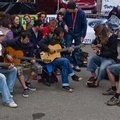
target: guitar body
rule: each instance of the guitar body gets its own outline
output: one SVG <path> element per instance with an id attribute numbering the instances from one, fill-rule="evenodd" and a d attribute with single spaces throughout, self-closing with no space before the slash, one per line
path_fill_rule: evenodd
<path id="1" fill-rule="evenodd" d="M 49 45 L 48 47 L 51 49 L 55 50 L 55 53 L 51 54 L 47 52 L 41 52 L 40 55 L 41 59 L 45 62 L 47 63 L 51 62 L 56 58 L 60 58 L 61 56 L 60 52 L 56 51 L 62 48 L 61 47 L 59 44 L 55 44 L 57 45 Z"/>
<path id="2" fill-rule="evenodd" d="M 13 56 L 11 57 L 16 56 L 24 56 L 24 54 L 22 50 L 17 50 L 11 47 L 5 47 L 5 49 L 9 55 Z M 13 63 L 15 63 L 20 64 L 21 62 L 21 60 L 17 58 L 14 58 Z M 5 57 L 4 62 L 9 62 Z"/>

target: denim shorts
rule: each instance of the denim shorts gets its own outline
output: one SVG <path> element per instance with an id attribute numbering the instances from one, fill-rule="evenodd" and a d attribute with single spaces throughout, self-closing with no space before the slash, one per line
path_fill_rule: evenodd
<path id="1" fill-rule="evenodd" d="M 110 71 L 111 73 L 115 75 L 119 75 L 120 73 L 120 64 L 113 64 L 107 67 Z"/>

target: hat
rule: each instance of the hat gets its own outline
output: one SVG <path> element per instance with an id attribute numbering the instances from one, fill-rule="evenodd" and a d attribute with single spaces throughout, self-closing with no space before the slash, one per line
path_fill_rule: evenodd
<path id="1" fill-rule="evenodd" d="M 0 31 L 0 36 L 3 36 L 4 35 L 2 31 Z"/>
<path id="2" fill-rule="evenodd" d="M 104 27 L 102 24 L 98 23 L 94 26 L 95 35 L 99 35 L 103 29 Z"/>
<path id="3" fill-rule="evenodd" d="M 74 1 L 70 0 L 67 5 L 67 8 L 70 9 L 75 9 L 76 7 L 76 3 Z"/>

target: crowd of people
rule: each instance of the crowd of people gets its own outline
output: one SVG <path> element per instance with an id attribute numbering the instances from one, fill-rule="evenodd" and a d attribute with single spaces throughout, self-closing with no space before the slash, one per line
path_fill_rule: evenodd
<path id="1" fill-rule="evenodd" d="M 54 70 L 59 69 L 61 73 L 62 78 L 62 89 L 69 92 L 73 92 L 73 88 L 70 87 L 69 82 L 68 76 L 71 76 L 72 80 L 78 82 L 82 80 L 82 78 L 74 73 L 74 71 L 79 72 L 81 71 L 80 66 L 80 59 L 81 49 L 79 48 L 72 49 L 73 38 L 74 40 L 74 45 L 77 46 L 83 42 L 86 35 L 87 27 L 87 23 L 86 16 L 83 10 L 77 7 L 75 2 L 70 0 L 67 5 L 67 10 L 63 12 L 62 10 L 58 12 L 56 19 L 51 19 L 49 22 L 45 20 L 47 16 L 46 12 L 42 11 L 37 14 L 38 19 L 33 22 L 29 14 L 24 14 L 24 19 L 26 22 L 26 31 L 20 23 L 20 19 L 18 15 L 10 15 L 4 12 L 0 12 L 0 62 L 4 63 L 4 57 L 11 63 L 7 66 L 5 65 L 0 66 L 0 90 L 4 104 L 10 107 L 14 108 L 18 106 L 13 99 L 13 90 L 15 83 L 17 77 L 23 88 L 23 97 L 29 97 L 29 90 L 34 91 L 37 89 L 32 86 L 30 82 L 39 74 L 41 76 L 43 67 L 39 62 L 37 62 L 35 58 L 40 58 L 40 51 L 44 51 L 51 55 L 55 53 L 56 49 L 48 47 L 51 45 L 54 46 L 57 44 L 62 48 L 68 48 L 67 50 L 60 53 L 61 57 L 54 59 L 51 63 L 54 69 Z M 120 74 L 119 69 L 120 63 L 117 63 L 118 52 L 117 51 L 118 39 L 118 35 L 113 33 L 109 28 L 104 25 L 98 23 L 94 27 L 96 37 L 94 41 L 92 42 L 91 46 L 93 50 L 94 54 L 88 57 L 87 64 L 87 70 L 91 72 L 91 76 L 87 82 L 88 87 L 92 87 L 97 88 L 100 84 L 101 80 L 107 75 L 111 83 L 111 88 L 102 94 L 105 95 L 114 95 L 108 102 L 107 100 L 107 105 L 115 105 L 120 103 L 119 97 L 120 95 L 120 79 L 118 83 L 118 87 L 116 87 L 115 76 Z M 6 47 L 11 47 L 17 51 L 18 50 L 23 51 L 25 57 L 32 58 L 28 60 L 22 60 L 20 62 L 30 66 L 31 72 L 26 81 L 24 75 L 24 66 L 15 66 L 13 62 L 14 59 L 13 56 L 6 52 Z M 73 66 L 71 66 L 70 60 L 71 55 L 73 60 Z M 94 73 L 98 67 L 98 74 Z M 8 75 L 7 77 L 5 76 L 6 72 Z"/>

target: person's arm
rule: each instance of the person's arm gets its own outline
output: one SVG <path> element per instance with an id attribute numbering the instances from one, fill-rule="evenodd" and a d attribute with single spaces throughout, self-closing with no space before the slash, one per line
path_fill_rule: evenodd
<path id="1" fill-rule="evenodd" d="M 87 21 L 86 16 L 84 12 L 82 12 L 82 32 L 81 37 L 84 38 L 85 38 L 87 29 Z"/>
<path id="2" fill-rule="evenodd" d="M 93 52 L 96 48 L 97 43 L 96 39 L 92 41 L 94 42 L 91 43 L 91 47 L 93 50 Z"/>
<path id="3" fill-rule="evenodd" d="M 42 38 L 43 38 L 47 35 L 49 34 L 47 30 L 47 27 L 44 27 L 42 30 Z"/>
<path id="4" fill-rule="evenodd" d="M 67 12 L 69 11 L 66 11 L 63 17 L 62 25 L 63 25 L 65 31 L 68 32 L 69 29 L 66 22 L 68 18 L 67 17 Z"/>
<path id="5" fill-rule="evenodd" d="M 10 30 L 6 35 L 7 40 L 9 40 L 13 39 L 13 32 Z"/>
<path id="6" fill-rule="evenodd" d="M 50 43 L 50 39 L 48 35 L 46 36 L 42 39 L 39 41 L 38 45 L 41 50 L 47 52 L 51 51 L 50 50 L 48 47 L 49 43 Z"/>

